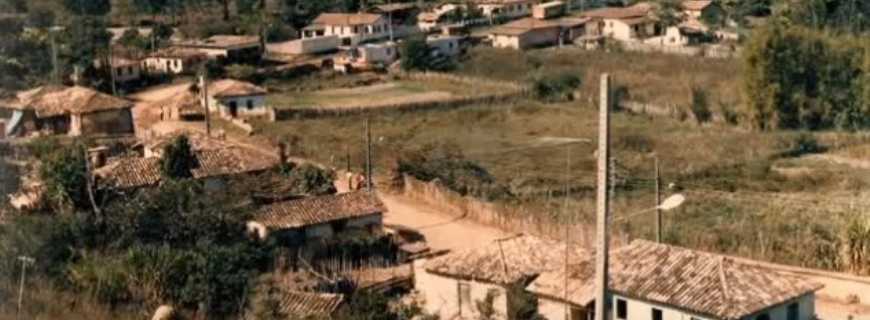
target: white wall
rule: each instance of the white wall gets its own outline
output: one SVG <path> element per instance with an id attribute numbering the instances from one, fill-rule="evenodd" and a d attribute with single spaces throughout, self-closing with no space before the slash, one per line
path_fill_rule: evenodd
<path id="1" fill-rule="evenodd" d="M 350 38 L 350 45 L 356 45 L 362 42 L 386 38 L 389 36 L 388 22 L 382 17 L 372 24 L 362 25 L 355 26 L 357 30 L 354 32 L 354 26 L 331 25 L 323 25 L 325 31 L 323 36 L 337 36 L 341 38 Z M 308 31 L 307 31 L 303 33 L 303 37 L 308 39 L 313 38 L 320 37 L 313 34 L 312 30 L 309 35 Z"/>
<path id="2" fill-rule="evenodd" d="M 499 293 L 493 303 L 498 319 L 505 319 L 507 311 L 506 291 L 504 287 L 497 285 L 485 283 L 461 280 L 437 275 L 426 272 L 423 266 L 426 260 L 416 260 L 414 264 L 415 288 L 423 299 L 423 307 L 426 313 L 440 315 L 440 319 L 450 319 L 460 313 L 458 283 L 468 283 L 470 287 L 470 305 L 462 305 L 462 315 L 469 319 L 476 318 L 477 313 L 476 302 L 484 300 L 489 290 L 494 290 Z"/>
<path id="3" fill-rule="evenodd" d="M 156 72 L 178 74 L 183 72 L 186 70 L 184 66 L 184 60 L 180 58 L 154 57 L 150 57 L 145 59 L 144 64 L 146 69 L 153 72 L 156 71 Z"/>
<path id="4" fill-rule="evenodd" d="M 235 97 L 219 99 L 217 100 L 213 97 L 209 97 L 208 102 L 209 109 L 212 111 L 219 111 L 220 116 L 230 117 L 230 112 L 229 107 L 231 102 L 235 101 L 237 106 L 237 117 L 252 116 L 260 116 L 265 115 L 269 112 L 265 106 L 265 96 L 242 96 L 240 97 Z M 252 101 L 252 108 L 248 109 L 248 101 Z"/>

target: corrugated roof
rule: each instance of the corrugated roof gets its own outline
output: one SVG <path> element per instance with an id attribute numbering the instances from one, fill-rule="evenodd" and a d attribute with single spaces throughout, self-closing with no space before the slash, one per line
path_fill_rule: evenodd
<path id="1" fill-rule="evenodd" d="M 341 305 L 343 301 L 343 295 L 338 294 L 318 293 L 286 290 L 281 292 L 279 298 L 279 311 L 284 314 L 293 317 L 293 316 L 304 317 L 310 316 L 329 317 L 333 315 Z"/>
<path id="2" fill-rule="evenodd" d="M 820 289 L 822 286 L 796 276 L 783 274 L 775 270 L 741 262 L 729 257 L 641 240 L 636 240 L 627 246 L 611 252 L 609 290 L 624 296 L 675 307 L 700 314 L 728 320 L 736 320 L 802 296 Z M 594 301 L 594 257 L 571 264 L 568 271 L 569 284 L 567 300 L 576 305 L 586 305 Z M 563 267 L 540 275 L 527 289 L 531 292 L 562 301 L 564 296 L 565 269 Z"/>
<path id="3" fill-rule="evenodd" d="M 106 94 L 100 92 L 90 88 L 78 86 L 69 87 L 61 86 L 45 86 L 17 93 L 18 100 L 10 107 L 18 109 L 34 110 L 38 117 L 48 117 L 72 114 L 84 114 L 108 110 L 123 109 L 132 107 L 132 102 Z"/>
<path id="4" fill-rule="evenodd" d="M 255 213 L 254 220 L 268 228 L 279 229 L 295 228 L 351 218 L 367 216 L 375 214 L 381 214 L 387 210 L 375 193 L 360 191 L 348 193 L 324 196 L 312 197 L 269 204 L 262 207 Z"/>
<path id="5" fill-rule="evenodd" d="M 335 25 L 346 26 L 370 24 L 376 23 L 382 16 L 378 14 L 366 13 L 321 13 L 311 24 L 322 25 Z"/>
<path id="6" fill-rule="evenodd" d="M 222 98 L 229 97 L 264 95 L 268 92 L 266 89 L 255 85 L 251 83 L 232 79 L 223 79 L 210 83 L 208 94 L 213 97 Z"/>
<path id="7" fill-rule="evenodd" d="M 446 276 L 505 285 L 526 281 L 544 272 L 555 271 L 564 266 L 566 247 L 563 243 L 539 238 L 527 235 L 520 235 L 515 237 L 494 241 L 484 246 L 453 252 L 427 262 L 424 266 L 427 271 Z M 572 248 L 570 257 L 587 256 L 587 251 L 579 248 Z"/>

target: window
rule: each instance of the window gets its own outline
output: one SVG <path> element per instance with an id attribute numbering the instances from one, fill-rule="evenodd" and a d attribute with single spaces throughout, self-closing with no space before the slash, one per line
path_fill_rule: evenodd
<path id="1" fill-rule="evenodd" d="M 765 313 L 766 314 L 762 314 L 757 317 L 756 316 L 756 320 L 771 320 L 770 316 L 769 315 Z"/>
<path id="2" fill-rule="evenodd" d="M 460 282 L 458 283 L 459 305 L 460 314 L 463 307 L 472 308 L 471 295 L 471 289 L 469 284 Z"/>
<path id="3" fill-rule="evenodd" d="M 798 320 L 799 318 L 799 306 L 797 303 L 793 303 L 787 306 L 787 320 Z"/>
<path id="4" fill-rule="evenodd" d="M 578 308 L 572 307 L 570 310 L 570 320 L 587 320 L 588 315 L 585 309 Z"/>
<path id="5" fill-rule="evenodd" d="M 654 308 L 652 308 L 652 320 L 663 320 L 662 310 Z"/>
<path id="6" fill-rule="evenodd" d="M 617 298 L 616 301 L 616 315 L 617 319 L 627 319 L 628 313 L 627 305 L 627 301 L 622 299 Z"/>
<path id="7" fill-rule="evenodd" d="M 248 99 L 246 103 L 246 105 L 248 110 L 252 110 L 254 106 L 254 103 L 252 99 Z"/>

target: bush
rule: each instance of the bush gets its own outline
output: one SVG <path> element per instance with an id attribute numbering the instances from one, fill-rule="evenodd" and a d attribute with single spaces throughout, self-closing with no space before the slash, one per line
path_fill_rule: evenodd
<path id="1" fill-rule="evenodd" d="M 324 195 L 333 194 L 337 191 L 333 182 L 336 174 L 331 170 L 323 169 L 311 164 L 304 164 L 300 166 L 295 166 L 291 164 L 284 164 L 281 169 L 283 175 L 289 178 L 294 186 L 293 193 L 299 195 Z"/>
<path id="2" fill-rule="evenodd" d="M 192 178 L 192 169 L 196 168 L 198 164 L 190 143 L 188 139 L 185 135 L 179 135 L 169 144 L 164 147 L 163 154 L 161 161 L 161 172 L 163 176 L 171 179 Z"/>
<path id="3" fill-rule="evenodd" d="M 257 71 L 255 67 L 250 65 L 233 64 L 226 67 L 225 66 L 225 70 L 227 77 L 234 79 L 246 81 L 254 81 Z"/>
<path id="4" fill-rule="evenodd" d="M 63 146 L 42 157 L 39 174 L 45 186 L 47 200 L 57 208 L 88 208 L 90 204 L 90 199 L 88 195 L 87 168 L 84 145 L 76 144 L 69 146 Z M 47 147 L 43 146 L 33 146 L 37 149 Z M 45 149 L 37 152 L 47 152 Z"/>
<path id="5" fill-rule="evenodd" d="M 548 75 L 535 79 L 533 85 L 533 92 L 536 99 L 545 102 L 549 102 L 568 101 L 573 100 L 573 92 L 581 85 L 581 78 L 571 73 L 564 73 L 552 76 Z"/>
<path id="6" fill-rule="evenodd" d="M 508 188 L 496 183 L 495 179 L 484 167 L 473 161 L 467 159 L 453 146 L 447 145 L 439 146 L 425 146 L 423 150 L 406 154 L 399 157 L 396 168 L 398 175 L 408 175 L 422 181 L 432 181 L 437 179 L 448 188 L 463 195 L 471 195 L 488 200 L 511 197 Z"/>

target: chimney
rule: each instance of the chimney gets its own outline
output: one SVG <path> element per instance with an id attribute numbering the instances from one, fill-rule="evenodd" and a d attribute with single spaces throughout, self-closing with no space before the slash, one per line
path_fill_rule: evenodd
<path id="1" fill-rule="evenodd" d="M 88 155 L 89 159 L 88 159 L 91 164 L 93 168 L 100 168 L 106 165 L 107 160 L 108 156 L 109 148 L 104 146 L 100 146 L 94 148 L 88 149 Z"/>

